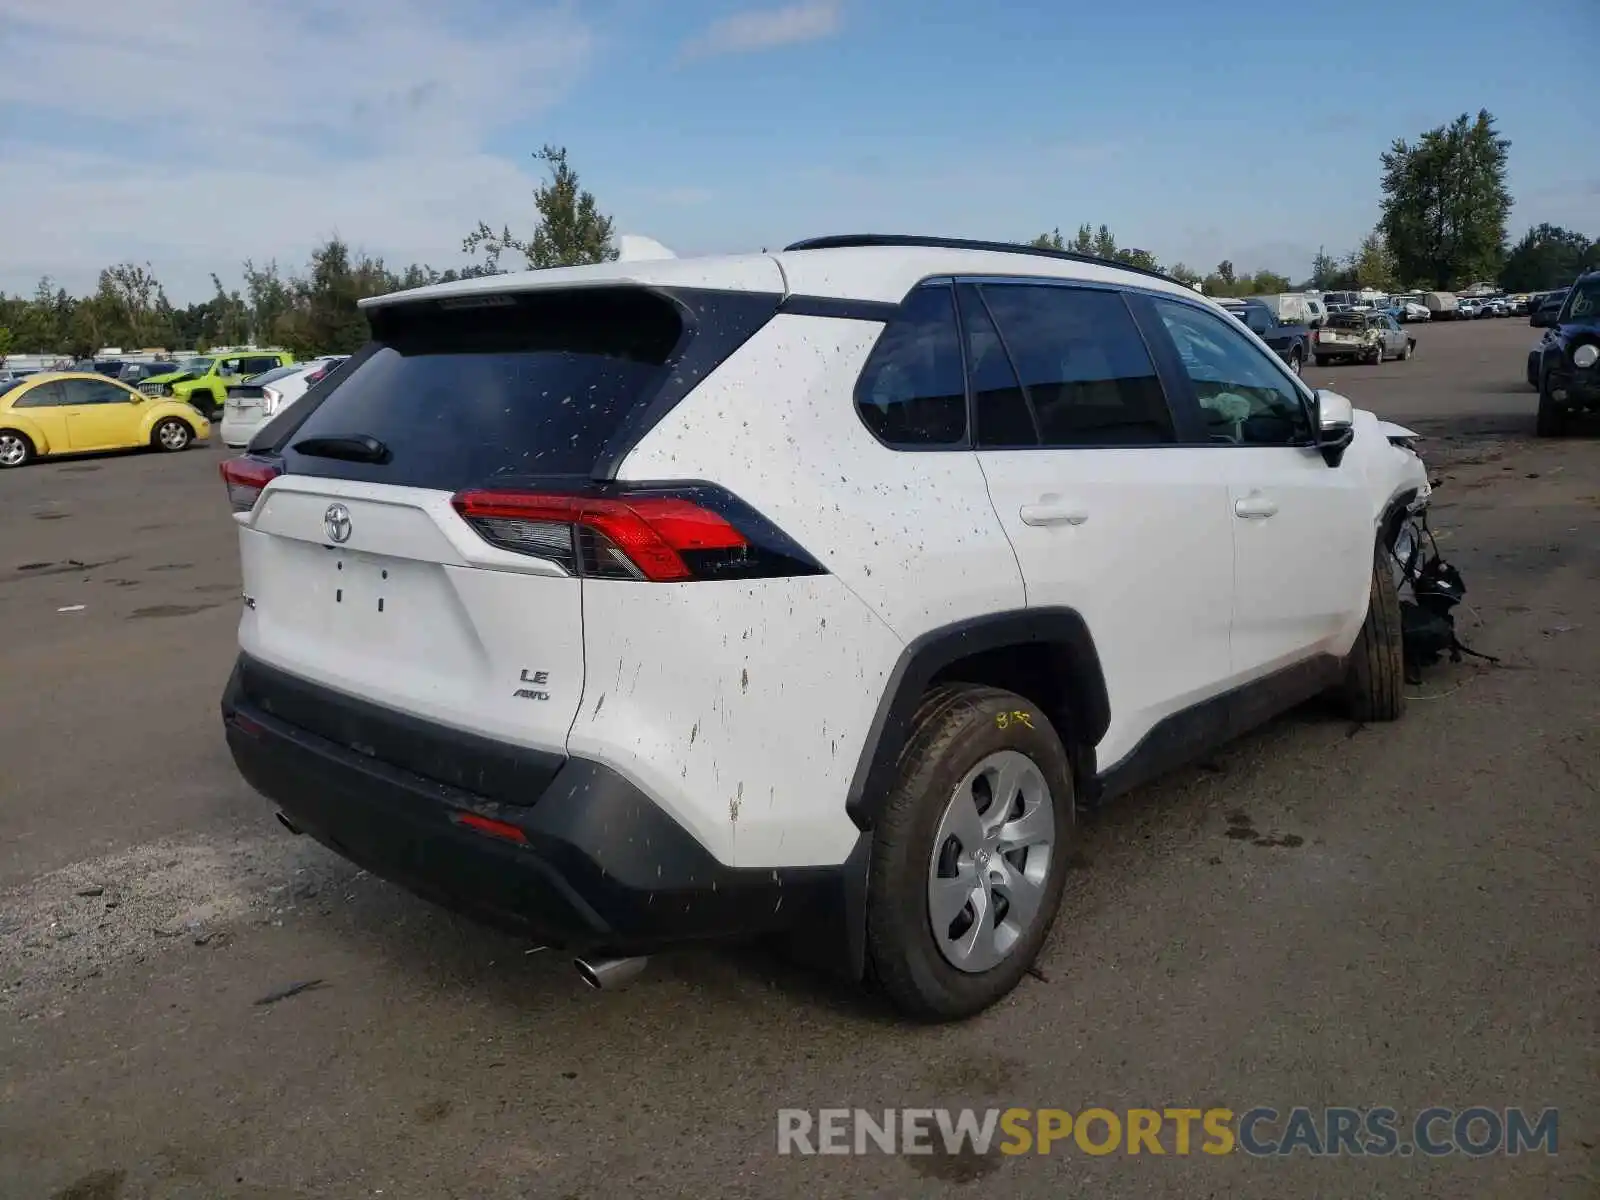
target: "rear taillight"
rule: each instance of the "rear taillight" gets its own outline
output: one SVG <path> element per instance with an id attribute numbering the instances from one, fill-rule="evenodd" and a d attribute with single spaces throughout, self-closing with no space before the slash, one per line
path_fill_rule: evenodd
<path id="1" fill-rule="evenodd" d="M 224 461 L 219 468 L 226 486 L 232 510 L 237 513 L 246 513 L 252 510 L 266 486 L 282 472 L 273 464 L 246 456 Z"/>
<path id="2" fill-rule="evenodd" d="M 498 548 L 554 561 L 570 572 L 584 577 L 659 582 L 752 578 L 823 573 L 823 566 L 764 519 L 720 488 L 697 485 L 673 490 L 610 489 L 602 494 L 575 494 L 514 490 L 472 490 L 453 497 L 454 508 L 480 537 Z"/>
<path id="3" fill-rule="evenodd" d="M 313 385 L 323 379 L 327 374 L 330 368 L 331 364 L 319 368 L 307 374 L 305 380 L 308 385 Z"/>

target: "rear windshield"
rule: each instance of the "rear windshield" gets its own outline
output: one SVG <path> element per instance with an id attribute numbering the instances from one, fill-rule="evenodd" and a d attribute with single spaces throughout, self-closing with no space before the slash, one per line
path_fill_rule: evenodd
<path id="1" fill-rule="evenodd" d="M 451 490 L 524 476 L 586 475 L 632 409 L 662 385 L 686 327 L 679 307 L 665 296 L 635 288 L 606 288 L 461 299 L 454 308 L 433 300 L 377 309 L 371 314 L 374 338 L 339 382 L 314 405 L 297 428 L 272 435 L 289 470 L 298 473 Z M 295 452 L 308 438 L 375 437 L 390 453 L 387 463 L 354 462 Z"/>
<path id="2" fill-rule="evenodd" d="M 297 364 L 289 366 L 281 366 L 248 378 L 244 381 L 251 386 L 263 385 L 290 376 L 307 369 L 307 364 Z"/>
<path id="3" fill-rule="evenodd" d="M 1360 312 L 1342 312 L 1331 315 L 1329 319 L 1330 326 L 1342 328 L 1363 329 L 1367 326 L 1367 318 L 1365 314 Z"/>

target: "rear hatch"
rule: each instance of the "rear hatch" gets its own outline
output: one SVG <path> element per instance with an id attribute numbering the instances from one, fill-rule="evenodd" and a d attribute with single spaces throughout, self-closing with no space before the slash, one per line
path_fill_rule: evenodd
<path id="1" fill-rule="evenodd" d="M 242 422 L 251 422 L 259 419 L 264 415 L 265 387 L 258 385 L 240 384 L 227 387 L 225 406 L 225 413 L 228 418 Z"/>
<path id="2" fill-rule="evenodd" d="M 324 395 L 313 393 L 258 433 L 248 457 L 224 466 L 239 516 L 246 609 L 239 634 L 243 653 L 284 671 L 410 717 L 533 749 L 562 750 L 583 694 L 584 657 L 581 580 L 565 525 L 496 520 L 492 504 L 473 509 L 462 493 L 492 497 L 517 488 L 549 492 L 586 483 L 645 406 L 668 390 L 685 347 L 697 337 L 691 307 L 672 295 L 640 288 L 591 288 L 394 305 L 371 312 L 374 339 Z M 405 721 L 362 735 L 342 719 L 314 732 L 377 756 Z M 317 707 L 301 705 L 302 721 L 316 722 Z"/>

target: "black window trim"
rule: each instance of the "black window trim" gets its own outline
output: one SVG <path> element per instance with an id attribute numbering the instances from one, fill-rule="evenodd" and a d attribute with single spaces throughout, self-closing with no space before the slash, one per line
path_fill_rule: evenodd
<path id="1" fill-rule="evenodd" d="M 961 332 L 961 344 L 968 401 L 968 439 L 975 450 L 1045 449 L 1041 423 L 1029 389 L 1023 381 L 1007 339 L 986 298 L 982 285 L 965 277 L 954 280 L 957 319 Z M 971 364 L 967 362 L 968 337 L 960 299 L 961 291 L 963 287 L 969 288 L 989 322 L 1021 393 L 1035 434 L 1034 444 L 1000 445 L 981 444 L 978 429 L 977 392 L 974 385 Z"/>

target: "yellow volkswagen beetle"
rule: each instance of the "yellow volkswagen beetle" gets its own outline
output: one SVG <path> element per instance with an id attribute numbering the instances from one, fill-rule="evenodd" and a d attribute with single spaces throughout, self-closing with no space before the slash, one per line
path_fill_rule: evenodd
<path id="1" fill-rule="evenodd" d="M 0 469 L 22 467 L 37 457 L 145 447 L 176 453 L 210 437 L 210 422 L 187 402 L 145 396 L 135 389 L 101 375 L 78 372 L 55 372 L 30 375 L 0 393 Z"/>

